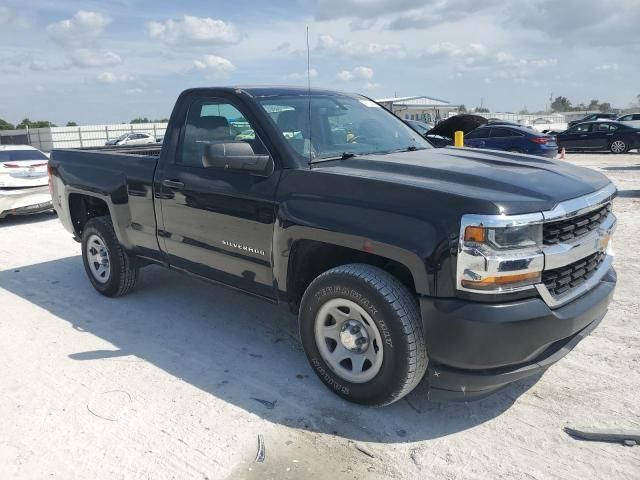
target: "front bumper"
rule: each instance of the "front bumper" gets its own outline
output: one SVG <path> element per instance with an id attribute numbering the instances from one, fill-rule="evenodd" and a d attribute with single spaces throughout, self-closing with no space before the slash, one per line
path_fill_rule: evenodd
<path id="1" fill-rule="evenodd" d="M 16 189 L 6 189 L 0 188 L 0 218 L 11 215 L 35 213 L 53 208 L 52 207 L 51 196 L 47 185 L 38 187 L 31 187 Z"/>
<path id="2" fill-rule="evenodd" d="M 430 398 L 447 400 L 470 401 L 482 398 L 517 380 L 541 373 L 568 353 L 599 324 L 606 313 L 616 284 L 616 273 L 611 268 L 590 291 L 562 307 L 552 310 L 539 297 L 502 304 L 473 302 L 456 299 L 441 299 L 422 297 L 420 303 L 425 335 L 430 362 L 428 373 Z"/>

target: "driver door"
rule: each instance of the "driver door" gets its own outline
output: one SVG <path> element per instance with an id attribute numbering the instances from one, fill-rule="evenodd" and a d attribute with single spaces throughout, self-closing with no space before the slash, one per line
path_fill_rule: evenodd
<path id="1" fill-rule="evenodd" d="M 580 124 L 571 128 L 564 134 L 557 137 L 561 142 L 560 147 L 564 147 L 568 149 L 585 149 L 592 148 L 593 140 L 591 137 L 592 124 Z"/>
<path id="2" fill-rule="evenodd" d="M 280 171 L 277 169 L 267 177 L 253 175 L 249 172 L 233 171 L 217 168 L 206 168 L 203 161 L 204 149 L 212 142 L 244 141 L 250 144 L 256 154 L 269 154 L 253 127 L 252 123 L 231 100 L 220 98 L 198 98 L 190 105 L 185 124 L 182 128 L 175 158 L 161 167 L 158 177 L 160 193 L 156 197 L 160 205 L 163 224 L 158 234 L 171 266 L 263 296 L 274 298 L 271 252 L 276 210 L 274 199 Z"/>

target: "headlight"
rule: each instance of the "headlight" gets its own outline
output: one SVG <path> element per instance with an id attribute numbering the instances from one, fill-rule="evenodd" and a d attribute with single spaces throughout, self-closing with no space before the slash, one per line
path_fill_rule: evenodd
<path id="1" fill-rule="evenodd" d="M 467 242 L 474 242 L 486 243 L 494 248 L 498 250 L 503 250 L 535 247 L 541 245 L 542 241 L 542 224 L 527 225 L 510 227 L 486 228 L 482 226 L 470 226 L 466 227 L 464 237 Z"/>
<path id="2" fill-rule="evenodd" d="M 541 213 L 517 216 L 491 216 L 465 215 L 462 220 L 457 261 L 457 289 L 482 293 L 498 293 L 516 291 L 531 288 L 540 281 L 544 263 L 542 251 L 542 223 L 543 219 Z"/>

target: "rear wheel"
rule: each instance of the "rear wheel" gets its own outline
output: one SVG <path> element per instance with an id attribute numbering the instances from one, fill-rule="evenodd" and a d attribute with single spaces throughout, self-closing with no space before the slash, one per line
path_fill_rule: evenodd
<path id="1" fill-rule="evenodd" d="M 615 154 L 625 153 L 628 149 L 628 147 L 626 143 L 622 140 L 614 140 L 610 145 L 610 151 Z"/>
<path id="2" fill-rule="evenodd" d="M 375 406 L 382 406 L 395 402 L 414 389 L 424 375 L 427 367 L 427 356 L 420 315 L 416 300 L 399 280 L 383 270 L 369 265 L 352 264 L 337 267 L 324 273 L 314 280 L 305 292 L 300 313 L 300 330 L 303 346 L 313 369 L 326 386 L 342 397 L 353 402 Z"/>
<path id="3" fill-rule="evenodd" d="M 138 276 L 138 269 L 134 267 L 127 254 L 118 241 L 110 218 L 104 216 L 90 219 L 85 226 L 82 237 L 82 253 L 84 266 L 89 279 L 96 290 L 107 297 L 116 297 L 126 294 L 135 286 Z"/>

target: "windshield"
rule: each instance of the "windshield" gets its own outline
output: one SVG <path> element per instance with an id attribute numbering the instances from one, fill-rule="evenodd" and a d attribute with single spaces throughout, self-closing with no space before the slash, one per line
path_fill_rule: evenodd
<path id="1" fill-rule="evenodd" d="M 407 122 L 412 128 L 416 130 L 421 134 L 423 135 L 427 133 L 430 129 L 428 125 L 421 122 L 408 120 Z"/>
<path id="2" fill-rule="evenodd" d="M 340 157 L 344 155 L 383 154 L 396 151 L 432 148 L 428 142 L 394 115 L 366 98 L 336 94 L 321 95 L 271 96 L 259 99 L 260 104 L 271 117 L 283 135 L 298 154 L 311 159 L 318 159 Z"/>
<path id="3" fill-rule="evenodd" d="M 35 160 L 48 160 L 48 157 L 41 152 L 37 150 L 6 150 L 4 151 L 0 151 L 0 162 L 12 161 Z"/>

